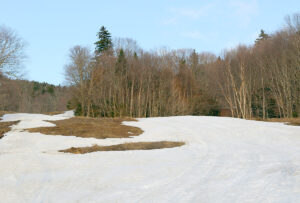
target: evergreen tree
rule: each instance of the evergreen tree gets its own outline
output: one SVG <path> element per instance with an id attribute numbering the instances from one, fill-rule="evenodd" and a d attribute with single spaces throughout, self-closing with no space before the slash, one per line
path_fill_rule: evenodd
<path id="1" fill-rule="evenodd" d="M 116 67 L 116 74 L 120 75 L 124 75 L 127 71 L 127 62 L 124 51 L 123 49 L 120 49 L 117 60 Z"/>
<path id="2" fill-rule="evenodd" d="M 99 40 L 96 43 L 95 41 L 96 48 L 96 52 L 97 50 L 98 54 L 100 54 L 105 51 L 110 50 L 112 48 L 112 44 L 111 35 L 108 31 L 103 25 L 100 29 L 100 30 L 97 34 Z"/>
<path id="3" fill-rule="evenodd" d="M 256 39 L 255 44 L 259 43 L 260 41 L 265 40 L 271 37 L 267 34 L 265 32 L 262 28 L 258 38 Z"/>
<path id="4" fill-rule="evenodd" d="M 193 73 L 197 75 L 198 71 L 199 59 L 198 55 L 195 50 L 195 48 L 190 56 L 191 65 L 190 63 L 190 65 L 193 72 Z"/>
<path id="5" fill-rule="evenodd" d="M 134 59 L 137 60 L 138 58 L 138 56 L 136 52 L 134 52 Z"/>

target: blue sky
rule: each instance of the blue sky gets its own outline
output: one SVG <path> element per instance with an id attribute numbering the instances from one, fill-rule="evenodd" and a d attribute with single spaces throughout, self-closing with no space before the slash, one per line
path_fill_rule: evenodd
<path id="1" fill-rule="evenodd" d="M 81 45 L 90 46 L 93 50 L 97 32 L 102 25 L 107 27 L 113 37 L 127 37 L 136 40 L 141 47 L 147 50 L 157 49 L 161 47 L 167 47 L 171 49 L 184 48 L 195 48 L 198 52 L 208 51 L 218 54 L 224 49 L 236 46 L 240 43 L 252 44 L 262 27 L 268 34 L 284 26 L 284 17 L 300 11 L 300 0 L 287 0 L 283 1 L 267 0 L 213 0 L 209 1 L 195 0 L 154 0 L 150 1 L 134 0 L 111 0 L 107 1 L 95 0 L 25 0 L 0 0 L 1 9 L 0 16 L 0 25 L 5 25 L 14 29 L 28 44 L 26 51 L 28 59 L 25 63 L 27 74 L 26 78 L 30 80 L 44 81 L 55 84 L 62 84 L 64 79 L 63 68 L 67 62 L 68 50 L 75 45 Z"/>

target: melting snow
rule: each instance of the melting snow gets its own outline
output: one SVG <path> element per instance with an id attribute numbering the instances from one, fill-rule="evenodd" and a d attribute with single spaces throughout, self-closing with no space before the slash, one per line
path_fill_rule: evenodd
<path id="1" fill-rule="evenodd" d="M 74 115 L 71 111 L 60 115 L 50 116 L 38 114 L 8 114 L 3 117 L 3 121 L 13 121 L 20 120 L 21 122 L 13 127 L 0 141 L 0 202 L 300 202 L 300 127 L 288 126 L 281 123 L 273 123 L 250 121 L 240 119 L 213 117 L 188 116 L 138 119 L 138 122 L 124 122 L 124 124 L 139 127 L 145 132 L 141 135 L 133 138 L 99 140 L 91 138 L 81 138 L 69 136 L 53 136 L 26 132 L 27 128 L 46 126 L 54 126 L 46 120 L 58 120 L 70 118 Z M 79 155 L 56 152 L 70 147 L 90 146 L 94 144 L 107 145 L 129 142 L 150 141 L 183 141 L 187 144 L 177 148 L 142 151 L 100 152 Z"/>

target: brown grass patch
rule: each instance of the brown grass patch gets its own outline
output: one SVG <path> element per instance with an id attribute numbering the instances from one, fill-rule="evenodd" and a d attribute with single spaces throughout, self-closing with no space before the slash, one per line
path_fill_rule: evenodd
<path id="1" fill-rule="evenodd" d="M 78 154 L 82 154 L 94 152 L 99 151 L 118 151 L 137 150 L 149 150 L 167 148 L 179 147 L 185 144 L 184 142 L 177 142 L 165 141 L 161 141 L 159 142 L 143 142 L 127 143 L 116 145 L 107 146 L 103 146 L 95 145 L 91 147 L 83 147 L 77 148 L 73 147 L 68 149 L 62 150 L 59 151 L 61 152 Z"/>
<path id="2" fill-rule="evenodd" d="M 79 117 L 70 118 L 70 119 L 55 121 L 48 121 L 55 124 L 55 127 L 44 127 L 28 129 L 29 132 L 38 132 L 49 135 L 55 135 L 74 136 L 86 138 L 96 138 L 100 139 L 111 138 L 127 138 L 127 137 L 140 135 L 143 131 L 140 128 L 123 125 L 122 126 L 121 122 L 126 121 L 135 121 L 134 119 L 126 118 L 93 118 Z"/>
<path id="3" fill-rule="evenodd" d="M 287 124 L 288 125 L 300 126 L 300 117 L 296 117 L 298 118 L 271 118 L 267 119 L 255 118 L 254 120 L 260 121 L 273 122 L 282 122 Z"/>
<path id="4" fill-rule="evenodd" d="M 0 117 L 4 116 L 2 115 L 9 114 L 13 113 L 15 112 L 7 111 L 0 111 Z M 1 121 L 1 118 L 0 119 Z"/>
<path id="5" fill-rule="evenodd" d="M 273 119 L 268 119 L 269 121 L 274 122 L 283 122 L 287 124 L 288 125 L 300 126 L 300 118 L 271 118 Z"/>
<path id="6" fill-rule="evenodd" d="M 55 115 L 62 114 L 66 111 L 53 111 L 55 112 L 50 112 L 42 113 L 46 115 L 52 115 L 50 116 Z"/>
<path id="7" fill-rule="evenodd" d="M 0 140 L 4 135 L 4 134 L 10 131 L 11 130 L 10 126 L 11 126 L 18 123 L 20 121 L 13 121 L 11 122 L 0 122 Z"/>
<path id="8" fill-rule="evenodd" d="M 4 134 L 10 131 L 11 130 L 10 126 L 11 126 L 18 123 L 20 121 L 14 121 L 12 122 L 0 122 L 0 140 L 4 135 Z M 1 118 L 3 115 L 7 114 L 12 113 L 14 112 L 4 111 L 0 111 L 0 116 Z M 1 121 L 2 119 L 0 118 L 0 119 Z"/>

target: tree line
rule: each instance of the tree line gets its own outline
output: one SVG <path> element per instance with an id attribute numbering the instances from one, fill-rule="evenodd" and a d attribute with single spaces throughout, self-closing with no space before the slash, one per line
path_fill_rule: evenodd
<path id="1" fill-rule="evenodd" d="M 21 71 L 20 65 L 25 57 L 24 51 L 25 43 L 10 29 L 6 27 L 0 27 L 0 110 L 5 110 L 25 112 L 41 112 L 63 110 L 67 107 L 76 111 L 76 115 L 96 117 L 119 117 L 123 116 L 138 117 L 183 115 L 221 115 L 224 110 L 228 111 L 231 116 L 243 118 L 259 117 L 263 118 L 280 117 L 298 117 L 300 113 L 300 13 L 286 18 L 285 26 L 273 33 L 267 34 L 262 30 L 256 41 L 251 45 L 240 45 L 230 50 L 224 50 L 220 56 L 206 52 L 198 53 L 192 49 L 145 51 L 139 47 L 135 40 L 118 38 L 113 40 L 108 30 L 103 26 L 97 34 L 98 40 L 95 44 L 95 51 L 83 46 L 74 46 L 69 53 L 69 62 L 65 67 L 65 74 L 68 87 L 53 86 L 45 83 L 30 82 L 20 79 Z"/>
<path id="2" fill-rule="evenodd" d="M 296 14 L 291 17 L 287 17 L 285 27 L 271 35 L 267 35 L 263 30 L 253 46 L 239 46 L 231 51 L 225 52 L 222 58 L 214 63 L 215 78 L 218 88 L 231 111 L 233 116 L 244 118 L 260 117 L 264 118 L 275 117 L 298 117 L 300 112 L 300 15 Z"/>
<path id="3" fill-rule="evenodd" d="M 228 109 L 233 117 L 245 118 L 260 117 L 264 118 L 275 117 L 298 117 L 300 110 L 300 15 L 296 14 L 287 18 L 285 27 L 272 34 L 267 34 L 262 30 L 254 44 L 250 46 L 240 45 L 233 49 L 224 51 L 219 57 L 211 53 L 197 53 L 194 49 L 146 51 L 140 48 L 133 39 L 117 39 L 112 41 L 110 33 L 102 26 L 98 34 L 99 39 L 93 52 L 88 47 L 76 46 L 70 49 L 69 62 L 65 68 L 66 79 L 73 88 L 73 98 L 68 105 L 76 109 L 76 115 L 98 117 L 117 117 L 121 116 L 140 117 L 182 115 L 219 115 L 222 109 Z"/>
<path id="4" fill-rule="evenodd" d="M 18 79 L 10 79 L 4 76 L 0 76 L 0 111 L 26 112 L 27 113 L 42 113 L 58 111 L 63 111 L 67 110 L 66 104 L 71 98 L 69 87 L 57 86 L 46 83 L 43 83 Z"/>
<path id="5" fill-rule="evenodd" d="M 0 26 L 0 111 L 26 112 L 31 113 L 40 113 L 56 111 L 62 111 L 67 109 L 66 106 L 67 101 L 71 98 L 69 87 L 54 86 L 50 84 L 24 80 L 23 75 L 24 71 L 21 63 L 26 59 L 25 50 L 26 44 L 23 39 L 19 37 L 15 31 L 5 26 Z"/>

